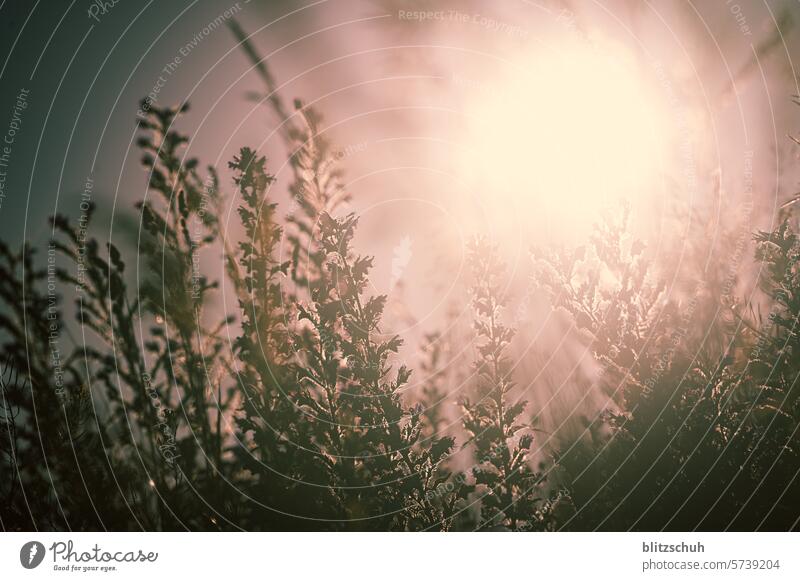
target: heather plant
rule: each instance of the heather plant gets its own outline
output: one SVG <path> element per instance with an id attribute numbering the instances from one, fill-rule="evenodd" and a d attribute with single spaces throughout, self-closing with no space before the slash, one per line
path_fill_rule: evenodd
<path id="1" fill-rule="evenodd" d="M 350 195 L 341 183 L 341 170 L 338 166 L 338 153 L 328 139 L 318 131 L 323 118 L 314 108 L 306 107 L 299 100 L 295 102 L 297 114 L 302 121 L 292 125 L 288 132 L 289 145 L 291 149 L 290 162 L 294 178 L 288 189 L 293 203 L 286 221 L 291 228 L 287 237 L 293 258 L 291 272 L 292 279 L 299 289 L 309 289 L 322 275 L 325 254 L 313 233 L 318 221 L 323 213 L 335 215 L 340 208 L 350 200 Z"/>
<path id="2" fill-rule="evenodd" d="M 78 326 L 93 334 L 83 342 L 81 357 L 85 365 L 84 380 L 97 389 L 104 386 L 105 406 L 101 430 L 109 434 L 105 445 L 114 458 L 109 467 L 130 489 L 119 488 L 117 502 L 137 508 L 136 526 L 163 529 L 199 528 L 220 517 L 224 507 L 217 505 L 221 482 L 225 477 L 223 457 L 225 415 L 231 410 L 234 394 L 221 385 L 223 334 L 230 319 L 205 324 L 203 315 L 210 289 L 216 288 L 198 270 L 199 254 L 219 237 L 212 209 L 217 195 L 214 179 L 203 181 L 197 171 L 197 160 L 181 158 L 187 138 L 171 129 L 176 117 L 187 109 L 151 109 L 145 119 L 140 119 L 142 162 L 149 174 L 148 198 L 139 204 L 143 230 L 140 243 L 142 282 L 132 295 L 125 281 L 126 265 L 119 250 L 111 243 L 103 254 L 97 241 L 86 234 L 91 225 L 91 211 L 83 225 L 74 227 L 65 216 L 54 217 L 55 246 L 76 268 L 59 270 L 59 279 L 77 291 L 75 310 Z M 147 333 L 141 331 L 143 324 L 150 324 Z"/>
<path id="3" fill-rule="evenodd" d="M 447 402 L 448 397 L 447 382 L 448 377 L 446 371 L 443 367 L 446 363 L 445 358 L 449 340 L 442 333 L 434 332 L 426 334 L 420 347 L 421 359 L 418 368 L 425 379 L 422 386 L 419 407 L 423 422 L 423 436 L 428 437 L 439 433 L 446 428 L 447 419 L 444 415 L 443 407 Z"/>
<path id="4" fill-rule="evenodd" d="M 245 146 L 228 163 L 229 180 L 186 154 L 189 138 L 177 129 L 188 108 L 151 107 L 139 120 L 141 158 L 148 180 L 147 196 L 137 205 L 142 225 L 135 255 L 91 237 L 92 207 L 77 221 L 54 215 L 45 268 L 29 246 L 16 251 L 0 242 L 0 334 L 4 355 L 1 373 L 0 524 L 5 530 L 437 530 L 797 529 L 799 395 L 796 321 L 800 315 L 799 240 L 788 212 L 776 231 L 756 233 L 756 257 L 764 266 L 761 308 L 728 294 L 717 302 L 723 271 L 692 277 L 677 299 L 667 293 L 665 270 L 630 233 L 627 206 L 598 224 L 584 247 L 535 249 L 533 278 L 556 310 L 578 328 L 601 370 L 596 380 L 612 402 L 598 416 L 586 418 L 584 434 L 549 451 L 541 446 L 510 349 L 515 331 L 505 319 L 511 285 L 497 248 L 480 237 L 469 248 L 475 358 L 472 374 L 449 370 L 452 336 L 431 331 L 420 346 L 420 394 L 408 393 L 413 373 L 400 355 L 401 340 L 382 324 L 387 297 L 368 293 L 374 259 L 355 250 L 359 216 L 344 209 L 351 196 L 344 188 L 337 150 L 325 131 L 320 113 L 297 100 L 291 114 L 280 98 L 269 70 L 234 23 L 234 29 L 268 89 L 262 99 L 278 116 L 292 174 L 287 208 L 280 207 L 266 157 Z M 220 217 L 226 202 L 235 204 L 241 229 L 223 231 Z M 234 314 L 220 314 L 219 290 L 225 285 L 237 300 Z M 222 256 L 222 280 L 208 279 L 204 265 L 213 256 Z M 445 407 L 463 382 L 469 394 L 455 415 Z M 718 309 L 731 315 L 715 324 Z"/>
<path id="5" fill-rule="evenodd" d="M 297 250 L 300 238 L 285 238 L 265 158 L 245 146 L 229 165 L 243 234 L 235 247 L 218 229 L 223 186 L 213 169 L 202 180 L 195 160 L 184 158 L 187 139 L 174 129 L 181 110 L 154 108 L 141 123 L 143 162 L 149 173 L 149 197 L 142 202 L 141 283 L 133 292 L 128 285 L 130 267 L 119 249 L 86 236 L 93 208 L 78 226 L 57 215 L 45 270 L 36 267 L 29 247 L 15 253 L 2 245 L 2 328 L 7 359 L 2 376 L 4 481 L 2 523 L 5 529 L 179 529 L 484 530 L 754 528 L 789 529 L 798 526 L 790 495 L 796 493 L 798 405 L 794 326 L 798 315 L 796 263 L 800 245 L 787 217 L 776 231 L 756 234 L 757 258 L 767 267 L 762 289 L 771 309 L 766 319 L 732 299 L 726 303 L 743 324 L 718 354 L 698 344 L 691 321 L 703 307 L 704 283 L 681 305 L 670 302 L 643 245 L 628 236 L 626 210 L 599 226 L 585 248 L 537 250 L 535 274 L 538 284 L 588 338 L 602 371 L 598 379 L 615 404 L 587 422 L 584 436 L 555 451 L 553 467 L 534 469 L 534 430 L 508 354 L 514 331 L 503 322 L 507 281 L 496 247 L 480 240 L 472 246 L 474 328 L 477 336 L 473 397 L 463 400 L 462 430 L 447 428 L 439 407 L 451 388 L 441 368 L 443 337 L 432 333 L 423 347 L 423 390 L 416 400 L 403 394 L 412 372 L 398 361 L 399 338 L 380 329 L 386 297 L 365 294 L 373 259 L 352 249 L 359 219 L 352 213 L 337 218 L 327 210 L 336 203 L 304 204 L 302 251 L 278 262 L 282 242 Z M 239 316 L 214 320 L 210 299 L 219 283 L 205 279 L 197 265 L 204 248 L 223 250 L 226 275 L 239 302 Z M 73 311 L 83 340 L 74 343 L 56 287 L 58 282 L 77 292 Z M 471 465 L 460 471 L 450 458 L 461 448 Z M 310 183 L 295 194 L 320 197 Z M 222 337 L 235 332 L 230 354 Z M 314 179 L 313 174 L 298 172 L 295 180 Z M 102 485 L 103 503 L 94 501 Z"/>
<path id="6" fill-rule="evenodd" d="M 354 254 L 351 244 L 358 218 L 351 214 L 339 220 L 324 212 L 320 218 L 319 245 L 324 255 L 324 275 L 311 290 L 312 304 L 299 307 L 300 319 L 309 324 L 294 333 L 293 342 L 298 348 L 297 376 L 301 389 L 298 403 L 312 421 L 312 442 L 335 498 L 330 506 L 338 507 L 338 518 L 352 526 L 384 529 L 435 526 L 443 519 L 431 507 L 425 495 L 439 469 L 439 461 L 453 446 L 452 438 L 420 440 L 422 424 L 419 415 L 403 404 L 398 393 L 409 380 L 410 372 L 403 364 L 393 371 L 388 360 L 402 344 L 397 336 L 381 336 L 380 321 L 386 300 L 386 296 L 362 297 L 373 258 Z"/>
<path id="7" fill-rule="evenodd" d="M 479 339 L 475 369 L 478 384 L 475 400 L 465 399 L 463 424 L 468 437 L 467 444 L 473 446 L 476 463 L 472 470 L 476 492 L 480 498 L 480 513 L 479 528 L 502 528 L 508 530 L 529 530 L 543 528 L 544 517 L 539 505 L 543 500 L 543 476 L 532 469 L 530 456 L 534 430 L 521 418 L 527 403 L 514 393 L 513 363 L 506 353 L 515 331 L 502 323 L 502 313 L 507 300 L 506 290 L 508 282 L 496 248 L 484 239 L 477 239 L 470 248 L 473 271 L 472 305 L 475 312 L 474 326 Z"/>
<path id="8" fill-rule="evenodd" d="M 757 234 L 756 256 L 768 267 L 764 285 L 771 311 L 768 322 L 744 318 L 742 305 L 728 302 L 715 308 L 731 308 L 742 324 L 736 327 L 708 318 L 710 289 L 721 286 L 713 278 L 696 280 L 693 292 L 680 303 L 665 300 L 656 269 L 644 259 L 644 246 L 630 240 L 627 253 L 622 243 L 624 227 L 600 226 L 588 245 L 565 258 L 563 252 L 537 253 L 537 280 L 591 341 L 593 353 L 601 365 L 600 383 L 613 398 L 614 406 L 587 420 L 583 438 L 565 445 L 556 454 L 558 470 L 576 511 L 560 525 L 573 530 L 724 530 L 791 529 L 797 526 L 798 510 L 785 500 L 796 487 L 798 465 L 795 447 L 798 418 L 792 387 L 797 374 L 796 362 L 785 356 L 799 311 L 790 300 L 796 240 L 786 219 L 775 232 Z M 710 345 L 704 340 L 715 333 L 724 339 Z M 610 288 L 597 282 L 611 274 Z M 593 260 L 576 268 L 589 255 Z"/>
<path id="9" fill-rule="evenodd" d="M 16 253 L 3 243 L 0 247 L 1 266 L 0 291 L 4 307 L 0 320 L 5 355 L 0 383 L 3 411 L 1 423 L 3 434 L 0 444 L 3 479 L 0 521 L 5 530 L 28 530 L 36 527 L 63 528 L 69 523 L 76 528 L 101 528 L 106 521 L 111 526 L 124 527 L 126 518 L 99 513 L 92 496 L 84 484 L 85 480 L 113 482 L 106 459 L 93 453 L 102 445 L 102 431 L 90 429 L 93 414 L 88 385 L 84 382 L 78 353 L 65 333 L 59 298 L 56 292 L 56 252 L 54 247 L 48 246 L 46 268 L 39 268 L 34 261 L 34 250 L 26 245 Z"/>

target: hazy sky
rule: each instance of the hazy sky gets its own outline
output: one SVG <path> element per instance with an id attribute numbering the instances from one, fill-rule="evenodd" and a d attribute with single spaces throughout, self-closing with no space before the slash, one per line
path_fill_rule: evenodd
<path id="1" fill-rule="evenodd" d="M 564 39 L 604 37 L 620 44 L 641 62 L 641 74 L 661 98 L 697 115 L 693 154 L 701 172 L 720 168 L 731 189 L 741 182 L 742 150 L 755 149 L 756 182 L 762 199 L 786 199 L 787 191 L 776 195 L 775 149 L 787 148 L 786 134 L 799 124 L 789 97 L 797 92 L 791 54 L 798 49 L 793 21 L 799 20 L 796 2 L 689 3 L 685 2 L 460 2 L 406 1 L 234 2 L 138 3 L 122 0 L 102 11 L 97 3 L 75 2 L 5 2 L 0 10 L 3 53 L 1 112 L 10 121 L 16 96 L 20 89 L 29 89 L 28 105 L 14 143 L 0 219 L 6 239 L 41 239 L 45 216 L 56 210 L 72 215 L 87 177 L 92 176 L 101 213 L 111 214 L 110 202 L 117 198 L 118 212 L 143 195 L 143 181 L 135 148 L 130 148 L 138 100 L 157 89 L 158 104 L 173 104 L 188 98 L 194 108 L 183 127 L 197 129 L 191 150 L 221 169 L 240 144 L 253 144 L 276 157 L 271 166 L 279 176 L 283 159 L 273 134 L 277 120 L 245 100 L 247 92 L 261 88 L 226 27 L 207 27 L 229 9 L 265 54 L 286 98 L 318 99 L 336 141 L 353 152 L 346 160 L 358 208 L 379 204 L 394 216 L 398 232 L 387 232 L 379 209 L 365 215 L 364 230 L 384 233 L 390 246 L 406 236 L 400 216 L 416 217 L 421 211 L 441 220 L 486 219 L 485 193 L 475 192 L 475 183 L 460 183 L 452 150 L 463 142 L 467 104 L 481 94 L 505 91 L 495 83 L 496 73 L 512 71 L 539 50 L 557 50 Z M 441 13 L 422 22 L 403 15 L 418 9 Z M 533 229 L 528 219 L 511 225 L 498 221 L 497 228 Z M 777 37 L 775 21 L 782 21 L 786 35 Z M 181 57 L 177 67 L 166 74 L 163 69 Z M 458 213 L 447 218 L 441 214 L 458 206 Z M 403 171 L 401 180 L 394 168 L 422 167 Z M 585 98 L 591 101 L 593 88 L 587 85 Z M 668 155 L 681 155 L 674 143 Z"/>

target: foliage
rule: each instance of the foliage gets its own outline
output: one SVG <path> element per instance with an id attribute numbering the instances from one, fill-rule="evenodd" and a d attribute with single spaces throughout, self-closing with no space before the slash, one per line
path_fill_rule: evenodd
<path id="1" fill-rule="evenodd" d="M 529 530 L 540 528 L 544 519 L 538 508 L 543 477 L 531 469 L 530 449 L 533 443 L 533 429 L 520 420 L 527 403 L 519 397 L 513 397 L 513 363 L 506 353 L 515 331 L 502 323 L 502 310 L 506 303 L 505 288 L 508 282 L 496 248 L 483 239 L 477 239 L 471 248 L 474 283 L 472 294 L 472 303 L 475 313 L 475 329 L 480 339 L 475 367 L 478 383 L 476 401 L 464 400 L 464 426 L 469 437 L 468 443 L 474 445 L 477 463 L 472 472 L 481 500 L 481 526 L 514 530 Z"/>
<path id="2" fill-rule="evenodd" d="M 4 426 L 12 436 L 2 450 L 9 477 L 3 492 L 3 526 L 8 529 L 47 528 L 182 529 L 448 529 L 459 498 L 433 493 L 450 475 L 444 464 L 455 443 L 453 437 L 422 436 L 421 408 L 405 405 L 399 394 L 412 372 L 390 362 L 401 344 L 399 337 L 383 335 L 379 327 L 386 296 L 364 296 L 372 258 L 353 253 L 357 217 L 332 218 L 323 205 L 305 204 L 304 235 L 311 244 L 314 270 L 298 266 L 310 256 L 296 251 L 289 262 L 275 261 L 282 235 L 268 189 L 275 179 L 266 172 L 266 159 L 245 147 L 231 163 L 244 236 L 233 251 L 219 228 L 219 182 L 211 168 L 207 181 L 200 178 L 195 159 L 181 159 L 187 139 L 173 128 L 179 110 L 153 108 L 141 123 L 143 162 L 149 173 L 149 197 L 138 205 L 142 218 L 141 260 L 144 279 L 133 294 L 127 289 L 125 261 L 112 244 L 102 253 L 96 239 L 86 237 L 91 210 L 78 228 L 62 216 L 55 217 L 50 270 L 35 270 L 28 248 L 16 255 L 3 246 L 3 302 L 12 310 L 0 320 L 7 336 L 8 374 L 13 380 L 3 382 Z M 223 248 L 228 281 L 239 299 L 240 317 L 208 322 L 209 295 L 220 286 L 199 273 L 203 248 Z M 62 341 L 71 348 L 56 360 L 51 346 L 37 337 L 60 338 L 62 309 L 57 308 L 56 281 L 75 289 L 77 327 L 87 342 Z M 99 508 L 90 507 L 100 484 L 115 482 Z M 225 353 L 225 337 L 239 322 L 232 357 Z M 59 405 L 35 405 L 37 396 L 60 394 Z M 72 268 L 55 268 L 55 252 L 72 264 Z M 298 195 L 318 196 L 318 191 L 308 185 Z M 35 496 L 35 503 L 19 495 L 24 490 Z M 29 300 L 20 304 L 23 283 Z M 46 284 L 51 296 L 38 292 Z M 18 279 L 21 264 L 26 278 Z M 33 418 L 48 419 L 38 426 Z"/>
<path id="3" fill-rule="evenodd" d="M 88 235 L 93 208 L 76 223 L 56 215 L 44 269 L 27 245 L 16 252 L 0 242 L 0 330 L 5 358 L 2 370 L 0 525 L 6 530 L 242 530 L 580 530 L 797 529 L 800 456 L 797 446 L 800 415 L 797 320 L 800 315 L 800 240 L 787 213 L 776 231 L 756 233 L 756 258 L 764 264 L 762 307 L 770 309 L 765 321 L 756 305 L 718 297 L 719 273 L 692 279 L 680 292 L 667 294 L 663 273 L 628 231 L 628 208 L 599 224 L 585 247 L 534 250 L 534 280 L 556 309 L 581 331 L 602 371 L 597 380 L 614 404 L 586 422 L 584 436 L 556 450 L 551 463 L 544 462 L 522 389 L 516 385 L 511 348 L 515 332 L 504 320 L 509 282 L 497 248 L 479 237 L 470 248 L 475 359 L 469 398 L 463 399 L 457 426 L 443 407 L 454 381 L 441 368 L 448 345 L 443 333 L 431 332 L 422 346 L 422 396 L 417 400 L 403 393 L 413 374 L 397 355 L 402 341 L 381 327 L 387 297 L 367 293 L 373 259 L 354 250 L 359 217 L 342 209 L 347 200 L 332 144 L 324 138 L 319 114 L 298 102 L 291 122 L 280 101 L 272 100 L 285 119 L 292 175 L 288 216 L 282 220 L 266 158 L 244 146 L 229 164 L 230 186 L 185 153 L 189 139 L 174 127 L 186 109 L 152 108 L 140 122 L 142 161 L 148 173 L 148 193 L 138 205 L 142 228 L 135 261 Z M 227 201 L 237 204 L 240 234 L 223 231 L 220 216 Z M 203 262 L 216 253 L 223 256 L 222 280 L 209 280 Z M 221 288 L 232 290 L 236 313 L 220 315 Z M 73 288 L 76 302 L 69 308 L 61 300 Z"/>
<path id="4" fill-rule="evenodd" d="M 776 231 L 758 233 L 756 257 L 765 265 L 764 291 L 771 310 L 767 323 L 735 302 L 731 305 L 713 303 L 708 287 L 719 287 L 715 279 L 699 279 L 681 303 L 663 300 L 663 281 L 657 281 L 653 266 L 645 262 L 643 245 L 625 238 L 625 223 L 601 225 L 589 245 L 566 256 L 562 253 L 538 254 L 537 280 L 591 340 L 592 351 L 603 367 L 599 380 L 617 405 L 586 421 L 585 437 L 561 450 L 556 460 L 576 511 L 561 526 L 576 530 L 785 530 L 797 528 L 800 508 L 789 499 L 798 492 L 797 476 L 800 465 L 796 443 L 800 408 L 794 384 L 800 370 L 793 354 L 800 303 L 796 302 L 798 242 L 787 217 Z M 708 316 L 728 307 L 735 325 L 725 324 L 725 318 Z M 707 339 L 714 332 L 725 337 L 718 348 L 709 345 Z M 613 282 L 605 287 L 599 282 L 605 277 Z"/>

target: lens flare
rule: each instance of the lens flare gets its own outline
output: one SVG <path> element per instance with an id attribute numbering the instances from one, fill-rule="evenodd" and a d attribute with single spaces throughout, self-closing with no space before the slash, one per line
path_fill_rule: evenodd
<path id="1" fill-rule="evenodd" d="M 467 135 L 459 170 L 475 188 L 490 193 L 495 206 L 513 206 L 517 215 L 544 217 L 550 225 L 563 230 L 565 225 L 578 226 L 590 224 L 598 211 L 620 198 L 635 199 L 656 194 L 667 135 L 666 116 L 656 97 L 658 91 L 645 81 L 634 60 L 621 49 L 611 45 L 583 45 L 573 44 L 531 54 L 479 91 L 480 96 L 467 104 Z"/>

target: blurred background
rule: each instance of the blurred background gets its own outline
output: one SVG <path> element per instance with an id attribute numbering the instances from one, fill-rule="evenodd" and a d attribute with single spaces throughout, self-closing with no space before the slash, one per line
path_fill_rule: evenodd
<path id="1" fill-rule="evenodd" d="M 518 329 L 516 364 L 532 382 L 523 386 L 548 432 L 555 434 L 565 419 L 605 407 L 608 396 L 587 391 L 596 370 L 580 337 L 529 292 L 530 247 L 543 244 L 581 245 L 604 212 L 615 212 L 621 199 L 631 205 L 631 227 L 670 281 L 669 292 L 678 297 L 694 280 L 695 264 L 735 270 L 737 290 L 755 289 L 758 272 L 743 249 L 733 261 L 731 239 L 749 245 L 751 231 L 773 225 L 780 206 L 792 200 L 799 181 L 788 136 L 800 130 L 794 57 L 800 53 L 798 2 L 745 0 L 713 2 L 570 1 L 262 0 L 172 2 L 8 0 L 0 4 L 1 85 L 0 132 L 7 135 L 0 233 L 6 241 L 44 246 L 51 234 L 46 218 L 56 212 L 77 218 L 87 198 L 97 205 L 94 235 L 135 252 L 140 221 L 133 204 L 148 194 L 136 144 L 137 114 L 142 98 L 160 106 L 192 104 L 179 127 L 192 137 L 187 153 L 216 168 L 229 187 L 228 160 L 245 144 L 268 156 L 268 170 L 278 178 L 272 193 L 287 213 L 291 176 L 282 117 L 265 99 L 263 76 L 241 45 L 235 26 L 258 51 L 290 116 L 297 98 L 325 115 L 320 131 L 334 143 L 352 200 L 347 209 L 362 215 L 355 246 L 377 258 L 370 278 L 375 292 L 389 295 L 387 326 L 407 341 L 402 356 L 411 359 L 426 334 L 436 331 L 462 337 L 442 366 L 453 374 L 464 374 L 471 356 L 464 259 L 465 240 L 481 232 L 499 243 L 509 268 L 510 318 Z M 208 254 L 202 266 L 213 276 L 222 272 L 220 256 Z M 229 227 L 235 235 L 237 200 L 229 200 Z M 236 311 L 221 293 L 219 309 Z"/>

